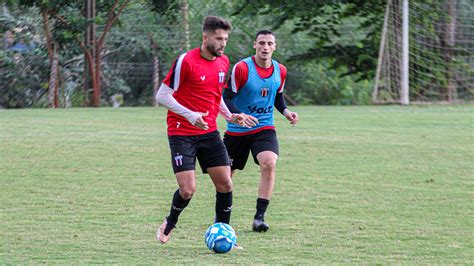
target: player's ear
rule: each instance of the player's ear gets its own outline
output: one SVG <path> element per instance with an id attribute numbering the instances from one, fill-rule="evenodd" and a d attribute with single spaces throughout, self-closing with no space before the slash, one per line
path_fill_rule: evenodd
<path id="1" fill-rule="evenodd" d="M 253 44 L 253 48 L 256 49 L 256 41 L 254 41 Z"/>

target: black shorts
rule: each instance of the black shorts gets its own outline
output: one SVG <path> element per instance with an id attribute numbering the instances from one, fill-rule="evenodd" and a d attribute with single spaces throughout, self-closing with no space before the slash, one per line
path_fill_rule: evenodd
<path id="1" fill-rule="evenodd" d="M 236 169 L 243 170 L 247 161 L 250 151 L 251 151 L 255 163 L 258 164 L 257 156 L 260 152 L 265 151 L 271 151 L 279 155 L 279 146 L 275 129 L 268 129 L 253 134 L 240 136 L 234 136 L 226 134 L 224 136 L 224 143 L 227 149 L 229 156 L 231 164 L 231 169 L 234 170 Z"/>
<path id="2" fill-rule="evenodd" d="M 222 166 L 230 166 L 230 162 L 227 153 L 226 149 L 220 136 L 219 131 L 216 131 L 202 135 L 186 136 L 168 136 L 171 155 L 171 160 L 174 173 L 190 170 L 195 170 L 196 159 L 197 157 L 203 173 L 207 173 L 207 169 L 211 167 Z"/>

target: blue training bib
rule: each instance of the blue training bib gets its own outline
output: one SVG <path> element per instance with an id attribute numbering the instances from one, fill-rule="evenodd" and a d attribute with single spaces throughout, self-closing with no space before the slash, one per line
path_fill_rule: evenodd
<path id="1" fill-rule="evenodd" d="M 262 127 L 274 125 L 273 118 L 274 103 L 276 94 L 281 84 L 280 66 L 278 62 L 272 59 L 272 63 L 274 68 L 272 75 L 267 78 L 261 78 L 258 74 L 255 64 L 250 56 L 242 61 L 246 63 L 248 67 L 248 77 L 247 82 L 243 88 L 239 89 L 238 93 L 233 97 L 232 102 L 239 110 L 246 114 L 256 117 L 260 122 L 252 128 L 247 128 L 229 123 L 227 123 L 227 131 L 231 132 L 242 133 L 255 130 Z"/>

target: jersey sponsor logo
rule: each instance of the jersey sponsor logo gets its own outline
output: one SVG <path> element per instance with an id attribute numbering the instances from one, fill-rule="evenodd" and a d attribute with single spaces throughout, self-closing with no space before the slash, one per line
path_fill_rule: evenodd
<path id="1" fill-rule="evenodd" d="M 225 78 L 225 72 L 221 70 L 218 72 L 218 81 L 219 83 L 223 83 Z"/>
<path id="2" fill-rule="evenodd" d="M 206 78 L 205 75 L 203 75 L 201 76 L 200 77 L 203 82 Z"/>
<path id="3" fill-rule="evenodd" d="M 262 97 L 266 97 L 268 94 L 268 90 L 270 89 L 266 88 L 262 88 L 261 91 L 261 95 Z"/>
<path id="4" fill-rule="evenodd" d="M 176 167 L 177 166 L 181 166 L 183 163 L 183 156 L 178 153 L 177 153 L 175 157 L 174 158 Z"/>
<path id="5" fill-rule="evenodd" d="M 248 106 L 249 111 L 252 113 L 262 114 L 266 114 L 272 112 L 273 110 L 273 106 L 264 107 L 252 106 Z"/>

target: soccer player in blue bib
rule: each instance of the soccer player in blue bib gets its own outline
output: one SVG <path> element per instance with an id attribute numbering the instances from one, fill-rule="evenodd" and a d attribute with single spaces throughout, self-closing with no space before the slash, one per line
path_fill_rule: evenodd
<path id="1" fill-rule="evenodd" d="M 272 55 L 276 48 L 275 35 L 271 30 L 261 30 L 256 35 L 253 47 L 256 51 L 255 55 L 242 60 L 234 66 L 231 76 L 223 95 L 224 102 L 232 113 L 244 113 L 258 119 L 258 124 L 250 128 L 228 123 L 224 137 L 224 141 L 231 163 L 232 177 L 236 169 L 243 170 L 251 151 L 255 163 L 259 165 L 261 172 L 256 208 L 252 229 L 258 232 L 265 232 L 270 228 L 263 218 L 272 195 L 275 182 L 275 170 L 279 152 L 279 147 L 273 120 L 273 111 L 275 107 L 294 127 L 298 121 L 298 114 L 289 110 L 286 106 L 283 95 L 284 86 L 287 72 L 285 66 L 272 59 Z"/>

